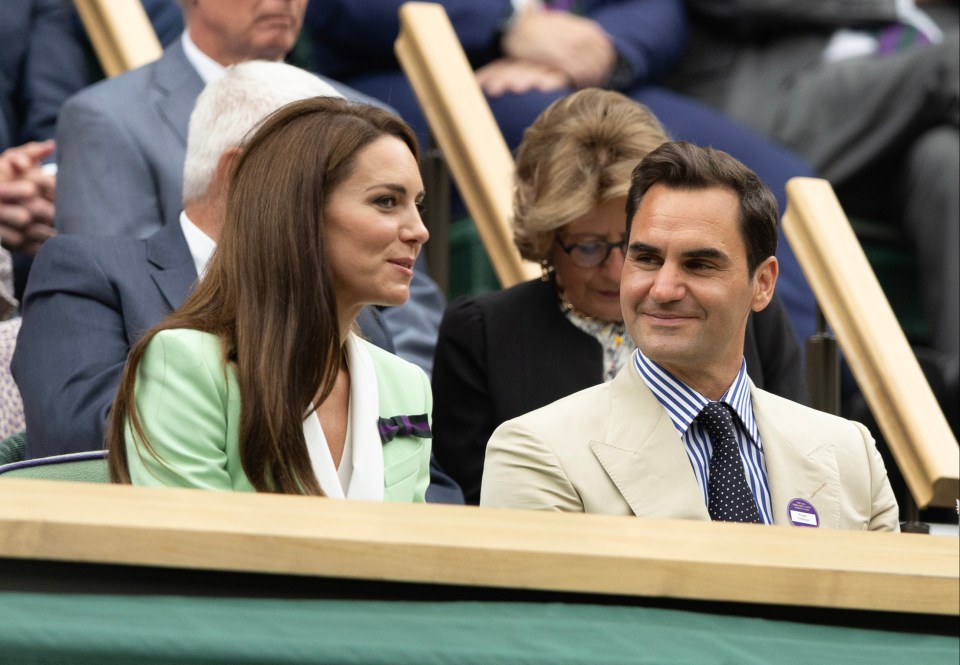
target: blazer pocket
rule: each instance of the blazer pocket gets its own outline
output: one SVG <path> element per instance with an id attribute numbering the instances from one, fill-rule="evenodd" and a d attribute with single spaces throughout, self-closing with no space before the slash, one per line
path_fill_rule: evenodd
<path id="1" fill-rule="evenodd" d="M 395 439 L 384 446 L 384 479 L 385 501 L 412 501 L 421 467 L 423 452 L 424 440 L 413 437 L 404 437 Z"/>

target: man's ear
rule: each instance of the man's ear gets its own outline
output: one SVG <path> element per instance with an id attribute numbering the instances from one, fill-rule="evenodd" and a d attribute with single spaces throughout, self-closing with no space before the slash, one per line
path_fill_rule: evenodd
<path id="1" fill-rule="evenodd" d="M 775 256 L 770 256 L 762 262 L 755 270 L 753 278 L 754 288 L 754 295 L 751 307 L 754 312 L 758 312 L 764 309 L 769 303 L 773 296 L 775 285 L 779 272 L 778 262 Z"/>
<path id="2" fill-rule="evenodd" d="M 225 192 L 229 185 L 235 164 L 238 158 L 242 153 L 242 149 L 237 146 L 232 146 L 223 151 L 218 161 L 214 176 L 215 183 L 217 188 Z"/>

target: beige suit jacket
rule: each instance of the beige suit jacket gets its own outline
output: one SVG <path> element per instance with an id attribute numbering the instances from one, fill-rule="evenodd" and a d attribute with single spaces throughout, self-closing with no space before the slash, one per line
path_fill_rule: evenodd
<path id="1" fill-rule="evenodd" d="M 666 411 L 629 363 L 612 382 L 586 389 L 501 425 L 488 442 L 481 493 L 481 506 L 645 516 L 663 518 L 710 520 L 707 509 L 680 436 Z M 756 388 L 751 381 L 750 388 L 765 459 L 775 525 L 791 525 L 787 505 L 798 497 L 814 505 L 822 527 L 843 529 L 898 530 L 898 508 L 873 439 L 863 425 L 811 409 Z"/>

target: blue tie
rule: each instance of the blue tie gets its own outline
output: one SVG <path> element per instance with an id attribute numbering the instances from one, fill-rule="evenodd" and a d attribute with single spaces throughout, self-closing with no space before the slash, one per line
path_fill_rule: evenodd
<path id="1" fill-rule="evenodd" d="M 744 469 L 737 442 L 734 422 L 728 406 L 721 402 L 710 402 L 705 406 L 696 419 L 700 426 L 707 431 L 714 446 L 709 466 L 708 511 L 712 520 L 716 521 L 760 523 L 761 521 L 755 500 L 746 480 Z"/>

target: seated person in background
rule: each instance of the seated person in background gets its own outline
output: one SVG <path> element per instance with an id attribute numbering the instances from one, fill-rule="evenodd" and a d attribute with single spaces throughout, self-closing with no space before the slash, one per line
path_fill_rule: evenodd
<path id="1" fill-rule="evenodd" d="M 292 50 L 300 30 L 307 0 L 263 3 L 258 0 L 208 0 L 182 3 L 185 26 L 182 36 L 168 47 L 159 60 L 87 88 L 65 103 L 58 124 L 59 181 L 56 226 L 61 233 L 116 235 L 144 238 L 165 227 L 178 225 L 183 196 L 183 172 L 189 115 L 203 86 L 220 78 L 228 65 L 255 59 L 280 61 Z M 385 312 L 385 326 L 398 332 L 397 353 L 428 368 L 445 299 L 435 284 L 418 270 L 409 304 Z M 366 102 L 374 100 L 330 79 L 323 80 L 347 98 Z"/>
<path id="2" fill-rule="evenodd" d="M 219 79 L 228 65 L 255 59 L 279 61 L 289 52 L 298 36 L 306 0 L 278 3 L 272 20 L 264 20 L 262 7 L 252 0 L 207 0 L 182 3 L 185 25 L 181 38 L 173 42 L 158 60 L 87 88 L 65 102 L 57 124 L 59 179 L 57 227 L 60 232 L 148 237 L 164 226 L 177 225 L 182 202 L 183 170 L 189 118 L 196 99 L 206 84 Z M 345 95 L 344 87 L 325 81 Z"/>
<path id="3" fill-rule="evenodd" d="M 49 141 L 31 142 L 4 150 L 0 154 L 0 240 L 4 246 L 26 257 L 33 257 L 45 241 L 54 235 L 54 204 L 56 183 L 55 176 L 43 169 L 42 162 L 54 152 L 54 142 Z M 29 268 L 29 258 L 23 266 Z"/>
<path id="4" fill-rule="evenodd" d="M 88 83 L 87 64 L 82 44 L 71 24 L 71 3 L 60 0 L 4 0 L 0 5 L 0 154 L 0 241 L 14 253 L 17 298 L 22 292 L 32 257 L 47 238 L 53 235 L 55 177 L 41 170 L 41 163 L 51 158 L 57 117 L 61 103 Z"/>
<path id="5" fill-rule="evenodd" d="M 696 101 L 658 86 L 657 82 L 682 52 L 687 30 L 682 0 L 440 0 L 470 61 L 511 151 L 517 147 L 525 130 L 550 103 L 581 88 L 600 87 L 618 90 L 649 108 L 673 137 L 726 150 L 753 168 L 773 188 L 783 208 L 786 203 L 784 184 L 791 177 L 813 175 L 808 166 L 799 158 Z M 317 69 L 389 104 L 426 140 L 427 124 L 410 86 L 395 57 L 393 45 L 399 31 L 398 10 L 404 0 L 365 2 L 354 0 L 312 0 L 307 9 L 305 28 L 312 39 Z M 815 331 L 815 311 L 812 293 L 787 241 L 778 249 L 783 273 L 781 295 L 797 336 L 804 339 Z"/>
<path id="6" fill-rule="evenodd" d="M 658 121 L 645 107 L 616 92 L 588 88 L 555 102 L 530 126 L 518 151 L 514 208 L 514 239 L 524 258 L 542 263 L 545 278 L 477 298 L 461 298 L 450 304 L 441 326 L 433 376 L 435 455 L 464 490 L 468 502 L 478 503 L 486 442 L 496 427 L 503 422 L 589 386 L 612 380 L 637 347 L 626 332 L 620 308 L 620 274 L 624 259 L 626 228 L 624 211 L 631 170 L 642 157 L 668 139 Z M 802 401 L 806 399 L 798 346 L 780 301 L 775 296 L 770 307 L 747 318 L 745 353 L 748 371 L 756 384 L 784 397 Z"/>
<path id="7" fill-rule="evenodd" d="M 20 316 L 10 316 L 16 313 L 18 302 L 13 296 L 12 261 L 10 254 L 6 249 L 0 248 L 0 440 L 24 429 L 24 419 L 22 399 L 10 372 L 10 363 L 21 322 Z"/>
<path id="8" fill-rule="evenodd" d="M 900 228 L 917 255 L 918 296 L 931 327 L 931 344 L 952 368 L 954 384 L 960 356 L 960 43 L 958 2 L 929 0 L 872 0 L 868 2 L 785 2 L 781 0 L 687 0 L 693 25 L 688 48 L 669 79 L 670 85 L 707 103 L 805 157 L 833 185 L 846 212 L 854 217 L 869 217 Z M 944 407 L 956 413 L 957 402 Z"/>
<path id="9" fill-rule="evenodd" d="M 898 530 L 898 510 L 882 461 L 867 430 L 859 424 L 807 408 L 756 387 L 747 375 L 743 349 L 748 318 L 771 303 L 777 278 L 777 207 L 774 197 L 755 174 L 725 153 L 682 143 L 666 143 L 651 153 L 634 169 L 627 198 L 627 252 L 620 284 L 620 299 L 626 326 L 639 347 L 613 381 L 582 391 L 499 426 L 488 444 L 482 485 L 481 506 L 557 510 L 686 519 L 715 520 L 849 529 Z M 553 361 L 561 365 L 568 359 L 557 353 Z"/>
<path id="10" fill-rule="evenodd" d="M 184 305 L 144 336 L 131 350 L 111 416 L 108 438 L 113 479 L 137 484 L 320 495 L 380 501 L 423 501 L 429 480 L 431 392 L 428 379 L 419 368 L 362 340 L 354 331 L 356 317 L 365 305 L 401 305 L 408 297 L 414 262 L 428 235 L 418 212 L 423 195 L 415 136 L 398 117 L 375 107 L 324 97 L 292 103 L 271 116 L 234 157 L 221 238 L 203 279 Z"/>

